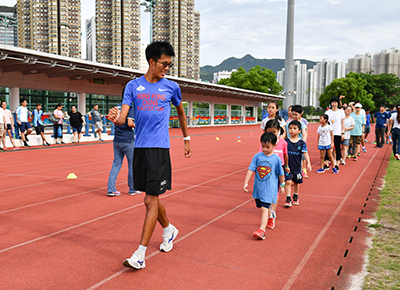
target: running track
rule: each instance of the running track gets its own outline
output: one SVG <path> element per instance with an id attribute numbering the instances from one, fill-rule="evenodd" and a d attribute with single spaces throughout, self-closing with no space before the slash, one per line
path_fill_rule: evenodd
<path id="1" fill-rule="evenodd" d="M 284 198 L 279 201 L 277 224 L 275 230 L 267 230 L 267 238 L 263 241 L 254 240 L 252 233 L 259 227 L 260 215 L 249 193 L 244 193 L 242 189 L 245 173 L 253 155 L 258 151 L 260 131 L 259 125 L 203 128 L 189 128 L 194 152 L 190 160 L 183 157 L 183 143 L 179 129 L 171 129 L 171 154 L 173 170 L 173 189 L 162 196 L 170 220 L 180 231 L 171 253 L 158 252 L 162 231 L 158 224 L 147 250 L 146 268 L 138 271 L 125 268 L 122 263 L 138 247 L 145 211 L 142 196 L 128 196 L 126 183 L 127 169 L 124 162 L 117 184 L 122 196 L 110 198 L 106 196 L 106 184 L 113 157 L 112 142 L 62 146 L 1 153 L 0 174 L 0 289 L 257 289 L 345 289 L 349 287 L 350 276 L 361 271 L 366 240 L 369 236 L 365 226 L 376 208 L 380 182 L 390 155 L 389 145 L 379 150 L 367 143 L 368 153 L 362 155 L 358 162 L 348 161 L 348 165 L 342 167 L 339 175 L 315 173 L 319 156 L 316 133 L 317 124 L 311 124 L 310 129 L 309 147 L 313 171 L 300 189 L 300 206 L 287 209 L 283 208 Z M 76 173 L 78 179 L 65 179 L 69 173 Z"/>

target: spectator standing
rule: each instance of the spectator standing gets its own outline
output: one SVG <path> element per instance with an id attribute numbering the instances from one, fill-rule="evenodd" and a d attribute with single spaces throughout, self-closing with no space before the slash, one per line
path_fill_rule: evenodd
<path id="1" fill-rule="evenodd" d="M 21 138 L 25 147 L 29 147 L 31 146 L 27 143 L 29 140 L 27 136 L 32 133 L 32 127 L 30 123 L 29 122 L 29 115 L 31 114 L 27 108 L 27 100 L 22 98 L 21 102 L 21 106 L 18 107 L 16 111 L 16 117 L 20 132 L 21 132 Z"/>
<path id="2" fill-rule="evenodd" d="M 98 109 L 98 105 L 94 105 L 93 108 L 88 114 L 92 119 L 93 123 L 95 127 L 95 134 L 97 134 L 98 135 L 99 141 L 104 141 L 101 137 L 101 133 L 103 125 L 102 122 L 101 118 L 104 117 L 99 113 Z"/>
<path id="3" fill-rule="evenodd" d="M 5 120 L 5 129 L 3 135 L 3 145 L 4 145 L 3 149 L 6 150 L 7 150 L 6 143 L 6 136 L 8 133 L 9 138 L 14 150 L 19 150 L 19 149 L 15 144 L 13 136 L 12 130 L 14 130 L 14 123 L 11 111 L 8 109 L 7 108 L 7 104 L 4 100 L 1 104 L 1 108 L 3 111 L 4 116 Z"/>
<path id="4" fill-rule="evenodd" d="M 36 104 L 36 108 L 32 113 L 33 117 L 33 121 L 32 122 L 36 132 L 36 134 L 41 136 L 43 144 L 42 142 L 43 147 L 44 146 L 50 146 L 50 144 L 46 141 L 44 133 L 44 127 L 42 119 L 43 113 L 43 112 L 41 109 L 41 104 L 39 103 Z"/>
<path id="5" fill-rule="evenodd" d="M 367 109 L 365 110 L 366 114 L 366 121 L 364 135 L 364 141 L 367 142 L 368 142 L 367 138 L 370 132 L 371 126 L 371 118 L 370 109 Z"/>
<path id="6" fill-rule="evenodd" d="M 53 113 L 55 117 L 59 119 L 58 122 L 54 123 L 54 134 L 55 144 L 65 144 L 65 142 L 63 142 L 63 122 L 64 114 L 62 111 L 63 105 L 60 103 L 58 103 Z M 60 142 L 58 142 L 58 139 L 60 139 Z"/>
<path id="7" fill-rule="evenodd" d="M 400 104 L 397 104 L 395 108 L 396 108 L 396 112 L 391 114 L 391 121 L 389 124 L 389 132 L 392 131 L 393 148 L 393 152 L 394 156 L 397 160 L 400 160 Z"/>
<path id="8" fill-rule="evenodd" d="M 346 161 L 345 160 L 347 156 L 350 142 L 350 138 L 351 136 L 350 132 L 354 127 L 355 123 L 354 119 L 350 116 L 353 110 L 351 106 L 347 106 L 345 110 L 345 115 L 344 130 L 345 134 L 344 135 L 344 139 L 342 142 L 342 158 L 341 163 L 342 165 L 346 165 Z"/>
<path id="9" fill-rule="evenodd" d="M 70 125 L 73 131 L 73 139 L 72 143 L 80 143 L 80 142 L 82 135 L 82 128 L 85 123 L 84 116 L 78 111 L 77 110 L 75 105 L 71 106 L 71 111 L 67 114 L 69 117 Z"/>
<path id="10" fill-rule="evenodd" d="M 357 161 L 360 149 L 360 145 L 362 141 L 362 134 L 364 130 L 365 122 L 365 117 L 361 112 L 362 105 L 359 103 L 355 105 L 354 104 L 355 109 L 355 113 L 354 111 L 350 116 L 354 119 L 355 124 L 353 129 L 350 132 L 351 137 L 350 138 L 350 143 L 352 156 L 354 161 Z"/>
<path id="11" fill-rule="evenodd" d="M 385 132 L 387 128 L 387 120 L 390 119 L 390 115 L 385 111 L 385 107 L 386 106 L 382 105 L 380 107 L 380 111 L 375 113 L 374 115 L 375 121 L 375 127 L 376 143 L 375 148 L 382 148 L 385 143 Z"/>
<path id="12" fill-rule="evenodd" d="M 121 191 L 117 191 L 116 184 L 117 177 L 120 171 L 123 161 L 125 155 L 128 162 L 128 177 L 129 195 L 135 195 L 140 194 L 143 192 L 134 189 L 133 168 L 134 144 L 134 126 L 135 128 L 134 119 L 134 109 L 131 107 L 129 110 L 126 121 L 123 125 L 115 125 L 115 133 L 113 143 L 114 158 L 108 180 L 107 193 L 108 196 L 119 196 Z M 122 102 L 117 106 L 118 110 L 122 108 Z"/>

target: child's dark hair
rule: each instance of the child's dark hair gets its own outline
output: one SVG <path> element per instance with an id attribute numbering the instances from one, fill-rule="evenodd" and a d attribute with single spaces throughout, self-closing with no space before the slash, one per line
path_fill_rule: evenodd
<path id="1" fill-rule="evenodd" d="M 299 130 L 301 130 L 302 126 L 300 122 L 296 120 L 292 120 L 289 124 L 289 126 L 287 127 L 293 126 L 291 125 L 298 127 Z"/>
<path id="2" fill-rule="evenodd" d="M 292 112 L 296 112 L 300 114 L 304 113 L 303 112 L 303 107 L 300 105 L 293 105 L 292 108 Z"/>
<path id="3" fill-rule="evenodd" d="M 265 132 L 267 132 L 267 129 L 270 128 L 274 128 L 278 130 L 280 135 L 282 135 L 284 132 L 283 128 L 281 128 L 280 124 L 277 118 L 273 119 L 272 119 L 267 122 L 265 126 Z"/>
<path id="4" fill-rule="evenodd" d="M 145 51 L 146 57 L 147 62 L 149 63 L 150 59 L 152 59 L 157 62 L 159 58 L 160 59 L 162 55 L 171 56 L 175 56 L 174 50 L 171 44 L 165 41 L 154 41 L 148 45 Z"/>
<path id="5" fill-rule="evenodd" d="M 272 100 L 268 102 L 268 105 L 272 103 L 273 105 L 274 103 L 276 107 L 279 111 L 279 105 L 277 101 L 276 100 Z M 280 111 L 276 112 L 275 119 L 282 120 L 282 118 L 279 114 L 279 112 Z"/>
<path id="6" fill-rule="evenodd" d="M 328 122 L 326 123 L 330 125 L 329 118 L 330 117 L 326 114 L 321 114 L 320 117 L 322 117 Z"/>
<path id="7" fill-rule="evenodd" d="M 276 135 L 270 132 L 266 132 L 264 133 L 263 133 L 260 139 L 261 143 L 269 143 L 273 145 L 275 145 L 277 141 L 277 139 Z"/>

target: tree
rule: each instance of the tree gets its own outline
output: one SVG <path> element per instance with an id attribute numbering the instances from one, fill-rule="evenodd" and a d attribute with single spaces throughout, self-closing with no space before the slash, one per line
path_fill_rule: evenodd
<path id="1" fill-rule="evenodd" d="M 365 79 L 367 81 L 367 85 L 364 88 L 368 93 L 373 95 L 373 100 L 378 108 L 381 105 L 388 106 L 388 105 L 400 103 L 400 79 L 394 74 L 390 74 L 384 73 L 376 75 L 371 72 L 366 73 L 360 73 L 361 78 Z"/>
<path id="2" fill-rule="evenodd" d="M 338 97 L 343 94 L 346 97 L 341 101 L 346 103 L 353 102 L 359 100 L 364 107 L 373 110 L 375 106 L 373 99 L 373 95 L 369 93 L 365 90 L 365 86 L 367 85 L 367 81 L 358 74 L 351 72 L 345 76 L 346 77 L 333 80 L 325 89 L 324 93 L 322 93 L 319 99 L 321 108 L 325 108 L 328 107 L 330 103 L 330 99 L 333 97 Z"/>
<path id="3" fill-rule="evenodd" d="M 220 80 L 218 84 L 255 91 L 272 94 L 277 94 L 283 90 L 283 89 L 276 80 L 276 76 L 274 72 L 270 69 L 262 68 L 259 66 L 252 67 L 247 74 L 246 70 L 241 66 L 237 71 L 232 73 L 230 78 Z"/>

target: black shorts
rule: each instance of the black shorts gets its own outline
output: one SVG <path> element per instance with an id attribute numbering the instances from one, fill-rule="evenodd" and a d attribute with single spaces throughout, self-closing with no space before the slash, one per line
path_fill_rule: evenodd
<path id="1" fill-rule="evenodd" d="M 11 125 L 12 124 L 6 124 L 6 128 L 4 129 L 8 130 L 12 130 Z"/>
<path id="2" fill-rule="evenodd" d="M 256 206 L 257 208 L 261 208 L 262 207 L 267 208 L 269 209 L 271 205 L 271 203 L 262 202 L 260 199 L 255 199 Z"/>
<path id="3" fill-rule="evenodd" d="M 166 190 L 171 190 L 171 165 L 169 149 L 165 148 L 135 148 L 134 153 L 133 172 L 135 189 L 146 192 L 147 195 L 157 196 L 166 192 Z"/>
<path id="4" fill-rule="evenodd" d="M 302 171 L 301 173 L 301 171 L 295 172 L 297 171 L 290 171 L 290 173 L 287 173 L 285 170 L 285 180 L 292 180 L 294 183 L 299 184 L 303 183 Z"/>
<path id="5" fill-rule="evenodd" d="M 44 126 L 42 125 L 40 126 L 36 126 L 34 127 L 37 135 L 41 135 L 39 134 L 44 133 Z"/>

